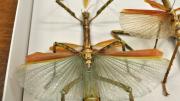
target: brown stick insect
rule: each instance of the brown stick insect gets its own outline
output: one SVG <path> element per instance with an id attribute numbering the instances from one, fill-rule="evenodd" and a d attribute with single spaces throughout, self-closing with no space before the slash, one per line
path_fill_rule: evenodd
<path id="1" fill-rule="evenodd" d="M 162 58 L 163 53 L 156 49 L 134 50 L 128 45 L 121 38 L 114 35 L 114 39 L 98 43 L 99 44 L 93 45 L 91 44 L 90 33 L 90 25 L 93 20 L 100 15 L 105 8 L 114 0 L 108 0 L 97 12 L 95 16 L 91 18 L 89 11 L 82 11 L 82 20 L 77 17 L 74 12 L 70 9 L 60 0 L 56 0 L 57 4 L 58 4 L 63 8 L 73 17 L 80 22 L 83 30 L 83 46 L 79 45 L 67 43 L 61 43 L 55 42 L 53 47 L 49 48 L 54 51 L 51 53 L 42 53 L 38 52 L 27 56 L 27 63 L 21 66 L 18 70 L 17 74 L 23 84 L 24 89 L 38 99 L 42 100 L 57 101 L 53 98 L 60 98 L 59 101 L 118 101 L 124 98 L 129 99 L 129 101 L 134 101 L 134 96 L 142 96 L 152 91 L 156 87 L 160 80 L 162 75 L 166 69 L 166 65 L 170 62 L 166 59 Z M 123 51 L 116 49 L 120 47 Z M 126 51 L 125 49 L 128 49 L 132 51 Z"/>
<path id="2" fill-rule="evenodd" d="M 122 27 L 123 31 L 115 31 L 114 29 L 114 33 L 121 34 L 129 35 L 147 39 L 154 38 L 156 39 L 154 47 L 154 49 L 156 49 L 159 38 L 162 38 L 173 37 L 176 39 L 176 43 L 175 48 L 172 55 L 171 59 L 166 72 L 162 81 L 163 93 L 165 96 L 169 95 L 166 88 L 166 84 L 169 73 L 172 67 L 173 62 L 178 51 L 178 48 L 180 44 L 180 15 L 176 12 L 180 10 L 180 8 L 173 9 L 173 6 L 175 4 L 176 0 L 174 0 L 174 1 L 173 5 L 171 4 L 169 0 L 162 0 L 163 5 L 154 1 L 155 0 L 143 0 L 147 3 L 150 4 L 153 8 L 157 8 L 161 10 L 154 10 L 134 9 L 125 9 L 122 11 L 121 12 L 120 19 L 120 23 Z"/>

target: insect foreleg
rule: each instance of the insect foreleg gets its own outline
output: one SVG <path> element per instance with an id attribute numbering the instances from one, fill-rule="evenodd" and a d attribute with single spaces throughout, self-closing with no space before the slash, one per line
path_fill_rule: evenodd
<path id="1" fill-rule="evenodd" d="M 98 16 L 99 16 L 104 9 L 108 6 L 109 6 L 109 3 L 110 5 L 113 0 L 109 0 L 97 11 L 96 15 L 89 21 L 91 22 Z"/>
<path id="2" fill-rule="evenodd" d="M 71 82 L 64 87 L 61 92 L 61 101 L 65 101 L 65 96 L 73 86 L 81 81 L 83 79 L 80 77 L 76 79 Z"/>
<path id="3" fill-rule="evenodd" d="M 63 0 L 56 0 L 56 4 L 57 3 L 63 8 L 72 16 L 79 21 L 82 22 L 81 20 L 77 18 L 74 12 L 61 2 Z"/>
<path id="4" fill-rule="evenodd" d="M 80 53 L 78 51 L 64 43 L 61 43 L 55 42 L 53 46 L 53 52 L 56 53 L 56 47 L 61 47 L 73 53 Z"/>
<path id="5" fill-rule="evenodd" d="M 129 101 L 134 101 L 134 98 L 132 92 L 132 88 L 120 82 L 116 81 L 103 77 L 99 76 L 99 78 L 98 79 L 104 82 L 106 82 L 116 86 L 120 88 L 121 88 L 128 93 L 129 93 Z"/>
<path id="6" fill-rule="evenodd" d="M 123 49 L 125 52 L 125 47 L 130 50 L 133 50 L 133 48 L 127 44 L 124 40 L 123 40 L 118 36 L 121 32 L 123 35 L 124 31 L 119 31 L 119 33 L 117 33 L 114 31 L 111 32 L 112 37 L 116 39 L 122 43 Z M 125 33 L 125 35 L 126 35 L 126 34 Z M 127 33 L 127 35 L 128 35 L 128 34 Z"/>

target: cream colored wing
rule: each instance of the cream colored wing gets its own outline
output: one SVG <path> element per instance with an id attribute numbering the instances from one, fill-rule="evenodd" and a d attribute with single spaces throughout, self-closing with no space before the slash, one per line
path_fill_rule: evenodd
<path id="1" fill-rule="evenodd" d="M 27 92 L 33 96 L 41 101 L 59 101 L 61 100 L 57 100 L 61 98 L 61 92 L 63 88 L 64 87 L 71 82 L 81 76 L 82 68 L 84 65 L 82 62 L 82 58 L 78 56 L 74 56 L 66 58 L 52 61 L 41 62 L 39 63 L 29 64 L 25 64 L 18 69 L 17 74 L 18 78 L 25 90 Z M 82 99 L 82 88 L 77 85 L 76 85 L 72 87 L 72 88 L 66 97 L 68 99 L 74 99 L 74 101 L 79 101 L 79 99 Z M 66 100 L 69 101 L 73 101 L 71 100 Z M 77 92 L 78 90 L 78 94 Z"/>
<path id="2" fill-rule="evenodd" d="M 120 24 L 123 30 L 133 36 L 139 37 L 142 38 L 157 38 L 155 37 L 159 36 L 159 38 L 167 38 L 167 37 L 175 35 L 175 30 L 173 26 L 172 19 L 173 18 L 169 15 L 160 13 L 156 13 L 156 15 L 151 14 L 151 11 L 150 14 L 147 14 L 148 13 L 148 9 L 147 12 L 145 9 L 146 14 L 140 14 L 140 13 L 135 14 L 135 13 L 132 14 L 124 12 L 121 12 L 120 17 Z M 136 12 L 140 11 L 142 10 L 136 10 Z"/>
<path id="3" fill-rule="evenodd" d="M 96 56 L 94 59 L 94 64 L 97 74 L 98 75 L 102 77 L 116 81 L 132 88 L 133 94 L 137 97 L 139 97 L 145 95 L 149 93 L 153 90 L 160 84 L 168 65 L 169 61 L 165 59 L 133 59 L 123 58 L 111 56 Z M 99 89 L 101 97 L 102 100 L 103 98 L 103 101 L 119 101 L 122 99 L 128 99 L 128 93 L 126 92 L 121 88 L 109 83 L 99 80 Z"/>

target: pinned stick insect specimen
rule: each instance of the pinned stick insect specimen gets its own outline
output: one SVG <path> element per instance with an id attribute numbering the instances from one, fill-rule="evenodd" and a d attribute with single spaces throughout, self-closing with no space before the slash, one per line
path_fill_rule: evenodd
<path id="1" fill-rule="evenodd" d="M 75 13 L 71 10 L 61 1 L 57 0 L 56 2 L 78 21 L 80 21 L 83 29 L 83 38 L 84 38 L 82 46 L 73 44 L 65 43 L 56 43 L 49 49 L 53 50 L 53 53 L 35 53 L 27 56 L 27 63 L 20 68 L 18 70 L 17 74 L 23 84 L 25 90 L 37 98 L 44 101 L 105 101 L 118 101 L 124 98 L 134 101 L 134 96 L 142 96 L 152 91 L 156 87 L 160 80 L 162 75 L 166 69 L 166 65 L 170 62 L 166 59 L 162 59 L 162 52 L 156 49 L 137 50 L 127 51 L 121 51 L 116 48 L 123 48 L 132 49 L 122 40 L 116 36 L 115 39 L 110 40 L 99 43 L 93 46 L 91 43 L 90 34 L 90 23 L 114 0 L 109 0 L 99 9 L 94 17 L 90 18 L 90 13 L 86 10 L 82 12 L 82 20 L 76 17 Z"/>
<path id="2" fill-rule="evenodd" d="M 177 52 L 180 44 L 180 15 L 179 15 L 175 12 L 180 11 L 180 8 L 174 9 L 173 8 L 170 3 L 169 0 L 162 0 L 163 5 L 154 1 L 155 0 L 146 0 L 144 1 L 152 6 L 152 7 L 160 9 L 161 10 L 152 10 L 134 9 L 125 9 L 121 12 L 120 19 L 120 23 L 123 30 L 124 31 L 114 31 L 114 33 L 122 34 L 126 34 L 142 38 L 147 38 L 147 39 L 151 38 L 155 38 L 156 39 L 154 48 L 156 48 L 158 41 L 159 38 L 175 37 L 177 41 L 176 44 L 175 48 L 168 67 L 163 80 L 162 83 L 163 90 L 163 94 L 167 97 L 168 93 L 166 89 L 166 84 L 168 75 L 170 71 Z"/>

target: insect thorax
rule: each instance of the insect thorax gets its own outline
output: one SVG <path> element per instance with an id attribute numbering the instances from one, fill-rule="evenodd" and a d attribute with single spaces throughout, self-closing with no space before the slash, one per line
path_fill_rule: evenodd
<path id="1" fill-rule="evenodd" d="M 90 49 L 86 49 L 82 50 L 82 55 L 85 60 L 85 62 L 89 69 L 91 67 L 92 61 L 92 54 L 93 50 L 89 48 Z"/>

